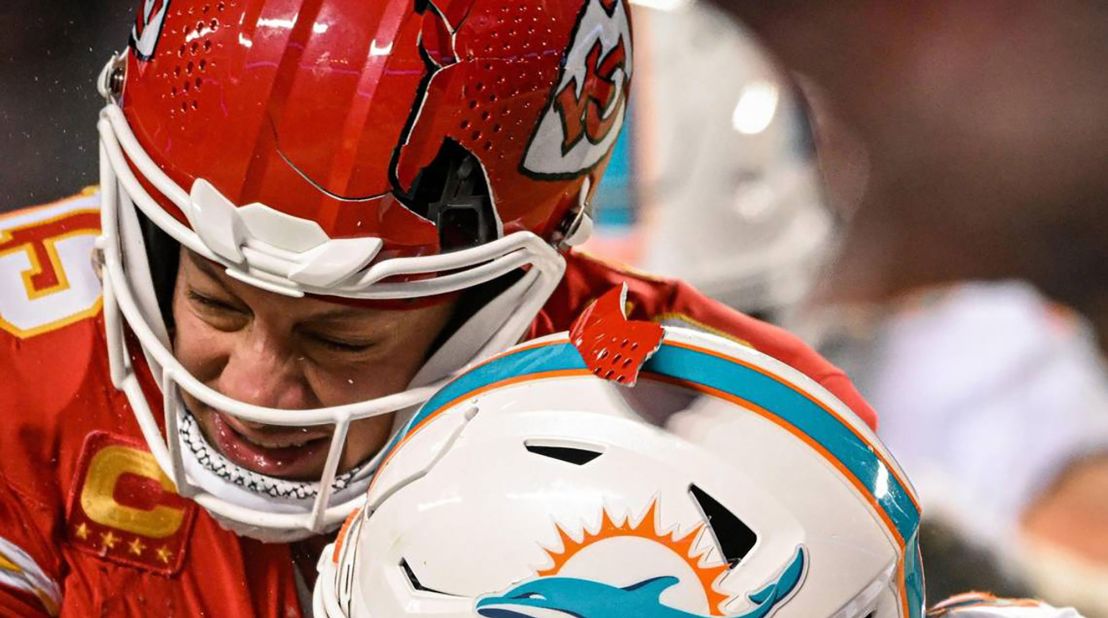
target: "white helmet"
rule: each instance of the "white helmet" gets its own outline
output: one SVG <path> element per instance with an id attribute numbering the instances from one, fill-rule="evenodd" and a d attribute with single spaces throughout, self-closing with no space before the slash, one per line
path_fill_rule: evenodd
<path id="1" fill-rule="evenodd" d="M 692 2 L 664 13 L 645 13 L 652 19 L 640 21 L 639 48 L 646 70 L 637 76 L 636 96 L 643 114 L 653 113 L 639 124 L 650 123 L 642 159 L 644 184 L 638 188 L 653 210 L 641 265 L 652 272 L 682 278 L 709 295 L 750 314 L 783 310 L 803 299 L 813 285 L 836 236 L 836 218 L 823 199 L 807 111 L 790 82 L 779 73 L 751 35 L 738 28 L 716 7 L 704 2 Z"/>
<path id="2" fill-rule="evenodd" d="M 547 618 L 737 616 L 791 618 L 920 618 L 923 606 L 923 584 L 916 533 L 920 514 L 912 488 L 875 436 L 843 404 L 804 375 L 756 351 L 713 336 L 667 326 L 662 345 L 645 365 L 637 385 L 628 389 L 592 375 L 581 357 L 602 356 L 622 367 L 623 337 L 597 355 L 580 354 L 564 333 L 515 348 L 453 381 L 419 412 L 378 473 L 364 509 L 353 513 L 334 547 L 321 558 L 315 596 L 316 616 Z"/>

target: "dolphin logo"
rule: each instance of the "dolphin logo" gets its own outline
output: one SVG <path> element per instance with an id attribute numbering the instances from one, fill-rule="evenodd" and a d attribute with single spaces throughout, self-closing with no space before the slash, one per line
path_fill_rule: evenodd
<path id="1" fill-rule="evenodd" d="M 566 577 L 544 577 L 521 584 L 500 595 L 485 596 L 478 600 L 475 609 L 478 614 L 486 618 L 711 618 L 706 616 L 672 608 L 661 603 L 660 596 L 665 590 L 679 582 L 677 577 L 660 575 L 622 588 L 595 581 Z M 747 596 L 753 606 L 744 613 L 731 618 L 766 618 L 791 597 L 802 581 L 806 568 L 806 552 L 799 546 L 790 564 L 770 583 Z"/>

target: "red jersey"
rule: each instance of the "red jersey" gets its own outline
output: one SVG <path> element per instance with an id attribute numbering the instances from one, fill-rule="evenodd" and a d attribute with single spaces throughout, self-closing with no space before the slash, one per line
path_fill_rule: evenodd
<path id="1" fill-rule="evenodd" d="M 89 192 L 66 201 L 0 216 L 0 454 L 0 616 L 231 616 L 293 617 L 302 615 L 293 560 L 288 544 L 264 544 L 226 532 L 199 505 L 178 495 L 149 452 L 125 396 L 112 386 L 104 337 L 99 282 L 90 258 L 99 227 L 97 195 Z M 567 329 L 587 304 L 622 281 L 628 283 L 631 317 L 699 327 L 738 339 L 789 364 L 820 382 L 873 426 L 875 416 L 843 374 L 785 332 L 728 309 L 680 283 L 619 269 L 583 255 L 570 253 L 565 278 L 531 328 L 535 336 Z"/>

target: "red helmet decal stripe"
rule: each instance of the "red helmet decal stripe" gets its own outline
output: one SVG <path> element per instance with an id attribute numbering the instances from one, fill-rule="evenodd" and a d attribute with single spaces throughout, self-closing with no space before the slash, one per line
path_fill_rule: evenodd
<path id="1" fill-rule="evenodd" d="M 427 4 L 446 21 L 452 33 L 458 30 L 468 15 L 476 0 L 428 0 Z"/>
<path id="2" fill-rule="evenodd" d="M 169 0 L 145 0 L 137 13 L 135 23 L 132 30 L 129 43 L 134 52 L 140 59 L 147 60 L 153 56 L 163 27 Z"/>

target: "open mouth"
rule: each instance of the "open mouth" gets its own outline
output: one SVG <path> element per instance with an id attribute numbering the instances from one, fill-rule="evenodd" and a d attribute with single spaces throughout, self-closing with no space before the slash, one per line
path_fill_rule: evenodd
<path id="1" fill-rule="evenodd" d="M 257 473 L 280 478 L 299 480 L 317 479 L 322 473 L 332 436 L 330 427 L 305 427 L 253 426 L 228 415 L 213 411 L 207 411 L 209 439 L 226 458 L 236 464 Z"/>

